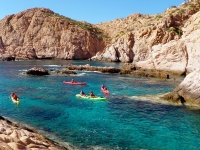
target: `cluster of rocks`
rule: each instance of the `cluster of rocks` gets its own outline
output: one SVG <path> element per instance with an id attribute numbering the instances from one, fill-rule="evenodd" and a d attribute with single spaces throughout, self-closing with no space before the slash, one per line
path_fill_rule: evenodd
<path id="1" fill-rule="evenodd" d="M 71 71 L 67 69 L 59 70 L 54 70 L 50 69 L 52 70 L 47 70 L 43 68 L 39 67 L 34 67 L 25 72 L 25 74 L 30 75 L 36 75 L 40 76 L 47 75 L 54 75 L 58 76 L 61 75 L 59 76 L 66 75 L 74 75 L 78 74 L 74 71 Z"/>
<path id="2" fill-rule="evenodd" d="M 120 69 L 112 67 L 105 67 L 95 66 L 91 66 L 88 64 L 85 65 L 81 65 L 77 66 L 77 65 L 68 64 L 66 67 L 67 69 L 72 70 L 77 70 L 92 71 L 98 71 L 104 73 L 119 73 L 120 71 Z"/>
<path id="3" fill-rule="evenodd" d="M 72 71 L 67 69 L 64 69 L 60 70 L 51 70 L 49 71 L 51 75 L 55 75 L 57 76 L 60 75 L 58 76 L 69 75 L 74 75 L 78 74 L 74 71 Z"/>
<path id="4" fill-rule="evenodd" d="M 67 70 L 72 70 L 89 71 L 97 71 L 103 73 L 109 73 L 111 74 L 116 73 L 120 74 L 136 76 L 149 77 L 154 77 L 164 79 L 170 79 L 170 76 L 173 76 L 173 80 L 175 76 L 176 77 L 174 74 L 171 74 L 167 72 L 161 72 L 153 70 L 141 70 L 140 68 L 136 68 L 133 64 L 125 63 L 124 62 L 121 69 L 113 67 L 106 67 L 96 66 L 92 66 L 88 64 L 82 65 L 76 65 L 68 64 L 66 67 Z"/>
<path id="5" fill-rule="evenodd" d="M 164 79 L 169 79 L 170 77 L 170 75 L 165 72 L 160 72 L 154 71 L 156 72 L 150 71 L 148 71 L 137 69 L 131 64 L 124 64 L 121 69 L 113 67 L 106 67 L 96 66 L 92 66 L 88 64 L 82 65 L 76 65 L 68 64 L 64 69 L 60 70 L 47 70 L 43 68 L 38 67 L 34 67 L 28 70 L 25 74 L 30 75 L 40 75 L 38 76 L 45 75 L 52 75 L 56 76 L 71 75 L 77 75 L 76 70 L 83 71 L 97 71 L 103 73 L 108 73 L 112 74 L 114 73 L 130 75 L 134 76 L 151 77 L 156 77 Z"/>
<path id="6" fill-rule="evenodd" d="M 0 149 L 3 150 L 20 150 L 31 149 L 40 150 L 38 149 L 47 150 L 66 150 L 71 149 L 67 147 L 58 143 L 54 142 L 46 137 L 38 133 L 34 130 L 20 125 L 16 123 L 12 122 L 5 118 L 0 116 Z"/>
<path id="7" fill-rule="evenodd" d="M 26 74 L 31 75 L 49 75 L 49 74 L 48 70 L 43 69 L 45 68 L 40 68 L 34 67 L 30 69 L 26 72 Z"/>

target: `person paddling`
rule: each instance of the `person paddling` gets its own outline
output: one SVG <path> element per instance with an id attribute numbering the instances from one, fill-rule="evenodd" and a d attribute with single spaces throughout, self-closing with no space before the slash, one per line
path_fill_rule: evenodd
<path id="1" fill-rule="evenodd" d="M 93 92 L 92 90 L 90 93 L 90 97 L 95 98 L 96 97 L 94 93 Z"/>
<path id="2" fill-rule="evenodd" d="M 87 96 L 82 89 L 80 92 L 81 97 L 82 96 Z"/>
<path id="3" fill-rule="evenodd" d="M 102 84 L 101 88 L 104 90 L 108 90 L 106 86 L 103 84 Z"/>
<path id="4" fill-rule="evenodd" d="M 14 98 L 12 99 L 18 100 L 18 96 L 14 93 L 12 91 L 11 96 L 12 97 Z"/>

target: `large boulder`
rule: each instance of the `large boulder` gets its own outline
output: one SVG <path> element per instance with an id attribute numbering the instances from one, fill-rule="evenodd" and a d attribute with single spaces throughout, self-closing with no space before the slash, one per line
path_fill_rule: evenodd
<path id="1" fill-rule="evenodd" d="M 200 106 L 200 83 L 200 69 L 198 69 L 193 72 L 187 75 L 183 81 L 181 82 L 179 86 L 174 89 L 171 93 L 167 94 L 163 97 L 166 100 L 171 101 L 177 103 L 181 103 L 185 105 L 195 105 Z"/>
<path id="2" fill-rule="evenodd" d="M 49 74 L 48 70 L 43 69 L 45 68 L 40 68 L 34 67 L 30 69 L 26 72 L 26 74 L 31 75 L 49 75 Z"/>

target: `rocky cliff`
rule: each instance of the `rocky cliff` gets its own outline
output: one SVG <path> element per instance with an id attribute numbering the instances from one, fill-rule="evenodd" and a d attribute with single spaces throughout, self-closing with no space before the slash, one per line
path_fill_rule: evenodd
<path id="1" fill-rule="evenodd" d="M 49 9 L 41 8 L 34 8 L 26 10 L 15 15 L 9 15 L 0 21 L 0 57 L 4 58 L 6 57 L 13 61 L 15 58 L 24 59 L 50 58 L 61 59 L 85 59 L 109 61 L 131 62 L 134 69 L 163 71 L 178 74 L 178 75 L 187 74 L 199 67 L 199 54 L 198 50 L 199 44 L 199 40 L 200 2 L 199 0 L 193 0 L 177 7 L 173 6 L 169 8 L 161 14 L 153 15 L 133 14 L 125 18 L 94 25 L 84 22 L 79 22 L 55 13 Z"/>
<path id="2" fill-rule="evenodd" d="M 148 69 L 160 71 L 165 71 L 175 73 L 180 75 L 189 73 L 199 67 L 199 63 L 194 66 L 193 64 L 199 62 L 198 56 L 199 38 L 199 18 L 200 2 L 197 0 L 184 4 L 180 5 L 179 7 L 173 6 L 161 14 L 153 15 L 149 15 L 135 14 L 131 15 L 124 19 L 118 19 L 110 22 L 102 23 L 95 26 L 105 31 L 111 38 L 110 42 L 102 52 L 98 52 L 92 59 L 93 60 L 116 61 L 127 62 L 133 62 L 134 67 L 146 70 Z"/>
<path id="3" fill-rule="evenodd" d="M 0 57 L 9 57 L 23 59 L 49 58 L 64 59 L 86 59 L 91 57 L 95 55 L 99 51 L 104 50 L 105 45 L 100 36 L 101 31 L 94 27 L 90 24 L 85 22 L 79 22 L 63 16 L 59 15 L 48 9 L 42 8 L 32 8 L 19 13 L 15 15 L 9 15 L 0 21 Z"/>
<path id="4" fill-rule="evenodd" d="M 199 73 L 200 75 L 200 70 L 198 69 L 194 71 L 193 72 L 188 74 L 185 79 L 181 82 L 181 84 L 177 87 L 170 93 L 163 96 L 164 99 L 170 101 L 174 102 L 175 103 L 181 103 L 186 106 L 190 105 L 195 106 L 200 106 L 200 94 L 199 96 L 200 91 L 200 87 L 199 82 L 200 82 L 200 78 Z"/>

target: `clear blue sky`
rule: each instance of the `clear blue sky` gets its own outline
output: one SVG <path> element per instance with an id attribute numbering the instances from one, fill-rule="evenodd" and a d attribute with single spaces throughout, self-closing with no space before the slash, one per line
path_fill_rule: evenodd
<path id="1" fill-rule="evenodd" d="M 64 16 L 80 21 L 85 21 L 93 24 L 97 24 L 101 22 L 105 22 L 117 19 L 118 18 L 125 18 L 130 15 L 135 13 L 148 14 L 158 14 L 163 12 L 169 7 L 174 6 L 178 6 L 185 0 L 1 0 L 0 5 L 0 20 L 4 18 L 6 15 L 15 14 L 28 9 L 36 7 L 41 7 L 48 8 L 57 13 Z"/>

